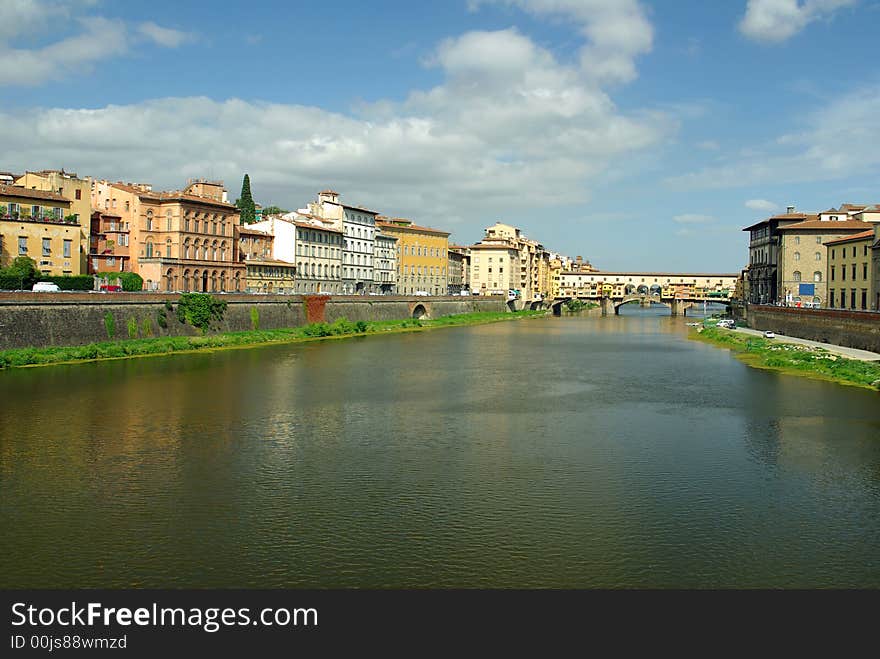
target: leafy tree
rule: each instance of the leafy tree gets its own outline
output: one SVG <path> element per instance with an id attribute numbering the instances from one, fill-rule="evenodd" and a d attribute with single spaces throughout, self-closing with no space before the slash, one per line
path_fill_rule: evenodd
<path id="1" fill-rule="evenodd" d="M 256 221 L 255 214 L 255 204 L 253 200 L 251 192 L 249 175 L 245 174 L 243 180 L 241 193 L 240 197 L 236 200 L 236 205 L 240 210 L 241 220 L 241 224 L 249 224 Z"/>
<path id="2" fill-rule="evenodd" d="M 288 210 L 279 207 L 274 205 L 267 207 L 263 209 L 263 216 L 270 215 L 283 214 L 288 213 Z"/>
<path id="3" fill-rule="evenodd" d="M 14 259 L 8 267 L 4 269 L 0 269 L 0 276 L 4 280 L 0 288 L 30 288 L 37 280 L 43 276 L 41 272 L 37 269 L 36 262 L 31 258 L 24 256 L 19 256 Z"/>

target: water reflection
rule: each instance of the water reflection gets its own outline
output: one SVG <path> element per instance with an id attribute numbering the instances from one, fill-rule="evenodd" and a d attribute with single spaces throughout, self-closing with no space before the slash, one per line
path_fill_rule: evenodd
<path id="1" fill-rule="evenodd" d="M 0 373 L 0 521 L 3 525 L 1 586 L 264 586 L 316 587 L 467 586 L 879 586 L 880 416 L 874 393 L 747 368 L 722 350 L 686 340 L 686 319 L 632 306 L 617 317 L 541 319 L 415 334 Z"/>

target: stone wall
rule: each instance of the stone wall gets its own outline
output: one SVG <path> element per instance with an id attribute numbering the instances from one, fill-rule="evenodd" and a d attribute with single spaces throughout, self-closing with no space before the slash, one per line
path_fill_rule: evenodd
<path id="1" fill-rule="evenodd" d="M 880 352 L 880 313 L 817 309 L 807 309 L 754 305 L 748 305 L 746 309 L 746 319 L 750 327 L 760 330 L 769 330 L 790 336 L 861 349 Z"/>
<path id="2" fill-rule="evenodd" d="M 177 320 L 175 313 L 166 309 L 166 300 L 175 308 L 179 295 L 146 293 L 118 294 L 74 293 L 0 293 L 0 349 L 57 345 L 79 345 L 110 340 L 106 320 L 109 314 L 115 327 L 114 339 L 126 339 L 130 337 L 196 335 L 198 330 Z M 470 312 L 502 312 L 507 310 L 506 300 L 500 296 L 472 297 L 331 296 L 323 304 L 323 321 L 332 322 L 342 317 L 352 321 L 402 320 L 424 313 L 430 318 Z M 227 308 L 222 321 L 211 331 L 220 332 L 251 330 L 256 317 L 259 329 L 276 329 L 307 324 L 304 296 L 256 295 L 230 294 L 217 297 L 227 301 Z M 161 326 L 161 318 L 164 314 L 166 328 Z M 135 323 L 138 329 L 131 333 Z"/>

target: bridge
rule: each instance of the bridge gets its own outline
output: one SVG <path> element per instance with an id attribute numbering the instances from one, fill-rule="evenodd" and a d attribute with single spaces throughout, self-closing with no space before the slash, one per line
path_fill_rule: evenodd
<path id="1" fill-rule="evenodd" d="M 739 274 L 676 273 L 660 272 L 582 272 L 561 272 L 560 277 L 559 293 L 551 303 L 554 314 L 560 315 L 561 305 L 573 299 L 601 304 L 603 316 L 611 313 L 617 314 L 623 305 L 637 302 L 644 307 L 660 304 L 670 307 L 672 315 L 686 315 L 687 309 L 697 304 L 709 303 L 730 304 Z"/>

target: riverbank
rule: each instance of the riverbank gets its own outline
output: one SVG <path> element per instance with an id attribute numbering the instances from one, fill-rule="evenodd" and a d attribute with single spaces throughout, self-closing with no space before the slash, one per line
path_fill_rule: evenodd
<path id="1" fill-rule="evenodd" d="M 431 320 L 353 321 L 341 319 L 333 323 L 314 323 L 300 327 L 269 330 L 256 330 L 197 336 L 162 337 L 98 343 L 80 346 L 11 349 L 0 352 L 0 369 L 30 367 L 197 352 L 208 350 L 240 348 L 286 343 L 293 343 L 358 336 L 420 331 L 445 327 L 473 325 L 544 316 L 547 311 L 522 311 L 518 312 L 481 312 L 446 316 Z"/>
<path id="2" fill-rule="evenodd" d="M 880 364 L 847 358 L 833 354 L 823 348 L 811 347 L 748 335 L 738 334 L 736 330 L 728 330 L 711 326 L 691 330 L 688 337 L 731 350 L 737 358 L 750 366 L 818 379 L 875 390 L 880 389 Z"/>

